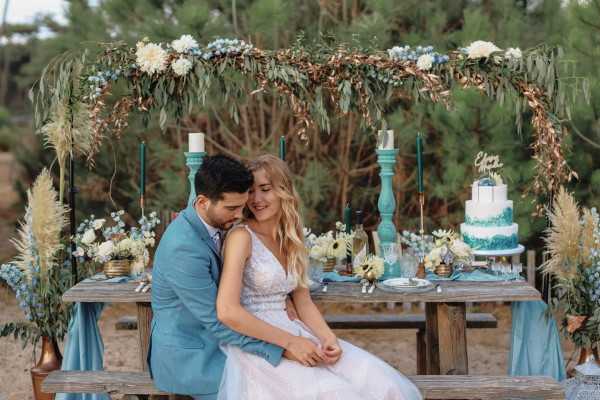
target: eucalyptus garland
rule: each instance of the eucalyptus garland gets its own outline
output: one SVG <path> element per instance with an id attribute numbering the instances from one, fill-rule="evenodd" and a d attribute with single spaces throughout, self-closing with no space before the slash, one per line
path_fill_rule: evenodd
<path id="1" fill-rule="evenodd" d="M 73 54 L 62 56 L 50 65 L 33 90 L 36 122 L 42 133 L 66 118 L 59 113 L 78 114 L 84 108 L 90 117 L 90 130 L 77 129 L 88 133 L 91 144 L 84 147 L 86 156 L 91 162 L 105 136 L 112 135 L 119 137 L 127 126 L 129 114 L 135 110 L 149 116 L 149 111 L 157 111 L 161 128 L 165 128 L 169 119 L 179 119 L 189 114 L 197 104 L 203 104 L 217 92 L 228 105 L 232 118 L 239 123 L 237 102 L 248 95 L 274 91 L 291 108 L 296 120 L 295 131 L 303 141 L 309 141 L 308 128 L 315 126 L 328 132 L 331 116 L 356 112 L 362 115 L 362 124 L 376 130 L 383 125 L 383 110 L 391 100 L 401 97 L 415 101 L 426 100 L 452 107 L 450 92 L 455 87 L 474 87 L 501 104 L 509 98 L 515 101 L 518 130 L 522 125 L 521 116 L 526 107 L 531 108 L 534 134 L 531 150 L 537 165 L 532 191 L 537 195 L 551 196 L 561 185 L 577 175 L 566 162 L 563 146 L 566 130 L 562 123 L 569 111 L 565 100 L 566 78 L 559 77 L 560 50 L 543 46 L 523 51 L 517 48 L 501 49 L 489 42 L 477 41 L 464 48 L 442 54 L 427 46 L 397 46 L 387 51 L 356 49 L 342 45 L 332 48 L 324 46 L 303 47 L 300 43 L 291 48 L 272 51 L 263 50 L 237 39 L 218 39 L 202 47 L 188 34 L 168 44 L 154 43 L 145 38 L 133 48 L 123 43 L 103 44 L 95 59 Z"/>

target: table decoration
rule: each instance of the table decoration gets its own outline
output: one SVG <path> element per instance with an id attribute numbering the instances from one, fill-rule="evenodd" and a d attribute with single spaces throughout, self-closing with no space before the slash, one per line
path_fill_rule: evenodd
<path id="1" fill-rule="evenodd" d="M 556 295 L 551 302 L 552 307 L 561 314 L 561 330 L 582 352 L 588 349 L 598 351 L 600 344 L 600 218 L 596 209 L 580 208 L 571 194 L 561 188 L 553 203 L 552 208 L 549 212 L 550 227 L 546 231 L 545 243 L 550 257 L 541 267 L 543 273 L 554 276 L 558 280 Z"/>
<path id="2" fill-rule="evenodd" d="M 346 258 L 348 249 L 351 249 L 353 235 L 345 232 L 345 225 L 338 221 L 336 224 L 336 231 L 329 231 L 317 236 L 308 229 L 305 230 L 305 243 L 309 250 L 309 257 L 323 264 L 323 272 L 330 272 L 334 270 L 338 259 Z"/>
<path id="3" fill-rule="evenodd" d="M 125 223 L 122 219 L 124 209 L 111 213 L 112 224 L 108 224 L 105 218 L 96 219 L 93 214 L 78 227 L 74 240 L 76 247 L 75 255 L 80 262 L 89 261 L 103 265 L 104 274 L 109 278 L 131 275 L 138 275 L 142 273 L 149 258 L 148 247 L 153 247 L 155 243 L 155 234 L 154 229 L 160 222 L 156 212 L 151 212 L 148 217 L 142 216 L 138 222 L 140 226 L 125 229 Z M 133 264 L 135 268 L 131 269 Z"/>
<path id="4" fill-rule="evenodd" d="M 434 246 L 424 258 L 425 268 L 434 272 L 438 275 L 443 277 L 447 277 L 451 275 L 453 270 L 454 265 L 461 264 L 470 264 L 472 261 L 472 249 L 460 239 L 458 234 L 451 230 L 440 230 L 433 231 L 434 242 Z"/>

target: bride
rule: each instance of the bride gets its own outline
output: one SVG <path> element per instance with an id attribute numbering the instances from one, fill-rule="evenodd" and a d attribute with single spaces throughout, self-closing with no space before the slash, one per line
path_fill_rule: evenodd
<path id="1" fill-rule="evenodd" d="M 254 183 L 250 191 L 244 223 L 230 231 L 224 243 L 224 260 L 217 300 L 217 314 L 220 321 L 239 333 L 275 344 L 285 349 L 286 356 L 276 368 L 262 358 L 232 346 L 223 347 L 227 357 L 218 400 L 401 400 L 422 399 L 421 394 L 413 383 L 379 358 L 347 342 L 338 339 L 326 323 L 310 297 L 307 274 L 308 260 L 303 240 L 303 228 L 299 212 L 299 197 L 291 181 L 291 175 L 285 163 L 274 156 L 264 155 L 251 162 L 249 167 L 254 176 Z M 286 311 L 286 297 L 291 294 L 299 319 L 290 320 Z"/>

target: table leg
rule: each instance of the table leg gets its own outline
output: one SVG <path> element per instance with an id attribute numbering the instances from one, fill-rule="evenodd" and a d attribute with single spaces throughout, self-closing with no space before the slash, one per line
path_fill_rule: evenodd
<path id="1" fill-rule="evenodd" d="M 426 310 L 427 345 L 427 374 L 455 375 L 464 375 L 468 374 L 467 345 L 466 340 L 466 303 L 427 303 Z"/>
<path id="2" fill-rule="evenodd" d="M 140 362 L 142 371 L 148 371 L 147 360 L 147 356 L 149 348 L 150 334 L 151 330 L 152 312 L 151 304 L 138 302 L 137 305 L 138 334 L 140 353 Z"/>

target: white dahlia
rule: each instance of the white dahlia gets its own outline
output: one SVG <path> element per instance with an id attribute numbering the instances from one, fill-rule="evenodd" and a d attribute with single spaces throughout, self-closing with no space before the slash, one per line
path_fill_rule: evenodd
<path id="1" fill-rule="evenodd" d="M 196 40 L 190 35 L 183 35 L 178 39 L 172 41 L 171 45 L 174 50 L 179 53 L 185 53 L 195 48 L 198 48 L 198 44 Z"/>
<path id="2" fill-rule="evenodd" d="M 192 67 L 192 62 L 185 58 L 181 57 L 176 60 L 176 61 L 172 63 L 171 67 L 174 73 L 179 76 L 186 76 Z"/>
<path id="3" fill-rule="evenodd" d="M 467 54 L 470 59 L 486 58 L 490 56 L 494 52 L 501 51 L 501 49 L 497 47 L 494 43 L 485 41 L 477 40 L 479 41 L 472 42 L 466 49 Z"/>
<path id="4" fill-rule="evenodd" d="M 433 65 L 434 57 L 430 54 L 424 54 L 418 57 L 416 65 L 420 70 L 430 70 Z"/>
<path id="5" fill-rule="evenodd" d="M 138 43 L 136 54 L 136 61 L 139 66 L 141 71 L 151 74 L 158 72 L 164 71 L 167 66 L 167 52 L 158 44 L 151 43 L 143 44 Z"/>

